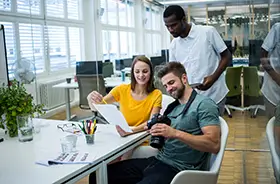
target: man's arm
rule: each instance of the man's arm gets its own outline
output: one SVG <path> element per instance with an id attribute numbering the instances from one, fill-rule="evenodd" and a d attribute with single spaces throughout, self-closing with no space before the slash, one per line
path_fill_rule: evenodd
<path id="1" fill-rule="evenodd" d="M 225 70 L 230 63 L 232 58 L 232 56 L 225 43 L 224 42 L 224 41 L 218 32 L 214 27 L 211 27 L 210 32 L 209 39 L 210 37 L 210 44 L 212 44 L 213 48 L 214 49 L 216 53 L 220 54 L 221 59 L 217 68 L 213 74 L 211 75 L 214 77 L 214 81 L 216 81 Z"/>
<path id="2" fill-rule="evenodd" d="M 180 140 L 186 144 L 197 150 L 205 152 L 218 153 L 220 148 L 220 135 L 219 117 L 219 113 L 217 105 L 213 101 L 209 99 L 206 99 L 202 101 L 198 107 L 197 112 L 198 122 L 201 128 L 201 130 L 203 134 L 201 135 L 194 135 L 178 130 L 177 130 L 175 135 L 174 137 Z"/>
<path id="3" fill-rule="evenodd" d="M 208 152 L 216 154 L 219 152 L 220 146 L 220 127 L 215 125 L 207 126 L 203 127 L 202 129 L 203 135 L 193 135 L 173 128 L 165 124 L 159 123 L 151 127 L 150 132 L 152 136 L 163 136 L 167 138 L 171 138 L 178 139 L 180 140 L 194 149 L 204 152 Z"/>
<path id="4" fill-rule="evenodd" d="M 261 64 L 263 68 L 271 77 L 280 87 L 280 74 L 275 71 L 271 65 L 268 57 L 268 51 L 264 50 L 266 49 L 261 48 Z M 278 57 L 277 59 L 279 59 Z"/>
<path id="5" fill-rule="evenodd" d="M 181 131 L 177 130 L 175 135 L 175 139 L 176 138 L 180 140 L 194 149 L 204 152 L 208 152 L 216 154 L 219 152 L 220 148 L 220 127 L 218 126 L 207 126 L 202 128 L 203 135 L 194 135 Z"/>
<path id="6" fill-rule="evenodd" d="M 228 49 L 224 50 L 221 54 L 220 52 L 221 59 L 219 63 L 219 65 L 215 72 L 213 73 L 214 81 L 216 81 L 225 70 L 230 63 L 230 62 L 232 59 L 232 57 L 230 51 Z"/>

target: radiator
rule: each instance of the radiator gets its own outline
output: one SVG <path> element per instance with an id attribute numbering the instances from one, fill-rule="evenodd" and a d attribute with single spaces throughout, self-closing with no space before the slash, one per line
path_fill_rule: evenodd
<path id="1" fill-rule="evenodd" d="M 62 80 L 57 80 L 49 82 L 39 83 L 38 87 L 39 89 L 40 103 L 43 104 L 44 104 L 44 110 L 50 110 L 57 107 L 65 104 L 66 103 L 65 94 L 65 89 L 63 88 L 55 88 L 51 87 L 53 86 L 60 83 L 65 82 L 65 79 L 60 79 Z M 70 90 L 70 101 L 71 103 L 74 99 L 74 90 Z"/>

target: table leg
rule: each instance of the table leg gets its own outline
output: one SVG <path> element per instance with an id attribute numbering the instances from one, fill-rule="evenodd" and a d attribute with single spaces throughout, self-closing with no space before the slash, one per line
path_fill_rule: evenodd
<path id="1" fill-rule="evenodd" d="M 244 108 L 244 77 L 243 76 L 244 70 L 242 66 L 241 73 L 241 82 L 240 80 L 241 84 L 241 108 Z"/>
<path id="2" fill-rule="evenodd" d="M 99 184 L 107 184 L 107 166 L 105 162 L 103 161 L 101 165 L 101 167 L 98 167 L 100 168 L 96 170 L 96 183 Z M 106 168 L 106 172 L 105 170 Z M 106 182 L 105 180 L 106 178 Z"/>
<path id="3" fill-rule="evenodd" d="M 108 180 L 107 169 L 107 165 L 105 161 L 103 161 L 102 166 L 103 164 L 102 169 L 103 167 L 103 184 L 108 184 Z"/>
<path id="4" fill-rule="evenodd" d="M 71 115 L 70 102 L 70 97 L 69 88 L 65 88 L 65 94 L 66 108 L 66 119 L 69 120 L 71 119 Z"/>

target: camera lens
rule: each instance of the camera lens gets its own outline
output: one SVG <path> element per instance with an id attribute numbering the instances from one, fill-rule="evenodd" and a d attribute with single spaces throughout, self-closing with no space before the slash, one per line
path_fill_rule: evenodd
<path id="1" fill-rule="evenodd" d="M 162 148 L 164 143 L 164 137 L 160 136 L 153 136 L 152 138 L 151 136 L 150 145 L 150 146 L 158 149 Z"/>

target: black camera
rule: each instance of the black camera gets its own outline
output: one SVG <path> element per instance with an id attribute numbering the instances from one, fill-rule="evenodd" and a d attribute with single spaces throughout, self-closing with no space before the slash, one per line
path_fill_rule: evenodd
<path id="1" fill-rule="evenodd" d="M 171 122 L 171 121 L 167 116 L 159 114 L 154 114 L 151 119 L 147 122 L 148 129 L 151 129 L 153 125 L 157 124 L 158 123 L 162 123 L 170 126 Z M 158 149 L 162 148 L 164 144 L 164 137 L 162 136 L 152 136 L 150 140 L 150 146 L 151 146 Z"/>

